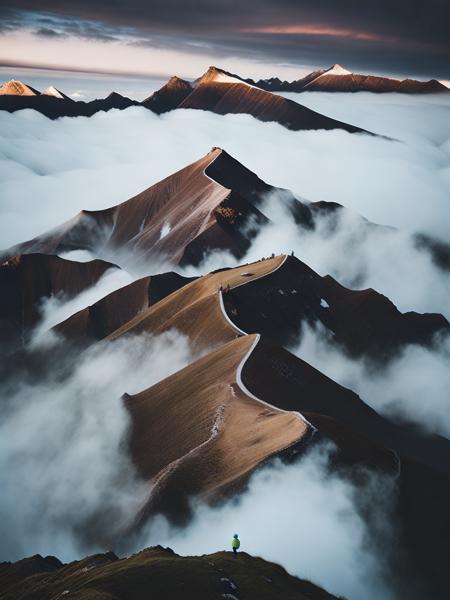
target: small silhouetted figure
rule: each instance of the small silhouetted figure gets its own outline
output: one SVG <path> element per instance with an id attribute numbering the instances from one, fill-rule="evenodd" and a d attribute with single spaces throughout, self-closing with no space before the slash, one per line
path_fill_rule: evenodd
<path id="1" fill-rule="evenodd" d="M 294 250 L 291 251 L 291 255 L 293 258 L 294 254 Z"/>
<path id="2" fill-rule="evenodd" d="M 232 543 L 232 549 L 235 557 L 237 556 L 237 552 L 240 546 L 240 541 L 236 532 L 233 536 Z"/>

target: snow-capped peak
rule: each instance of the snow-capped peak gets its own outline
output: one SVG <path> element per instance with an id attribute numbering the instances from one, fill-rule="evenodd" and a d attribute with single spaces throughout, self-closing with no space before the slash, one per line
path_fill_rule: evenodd
<path id="1" fill-rule="evenodd" d="M 236 76 L 223 70 L 213 66 L 211 66 L 203 76 L 195 82 L 196 84 L 201 83 L 210 82 L 225 83 L 237 83 L 245 85 L 249 87 L 256 87 L 251 85 L 247 82 Z"/>
<path id="2" fill-rule="evenodd" d="M 340 65 L 339 64 L 335 64 L 322 75 L 350 75 L 353 74 L 349 71 L 345 69 Z"/>
<path id="3" fill-rule="evenodd" d="M 42 93 L 42 95 L 46 95 L 55 97 L 60 99 L 64 99 L 64 95 L 58 90 L 53 86 L 48 86 Z"/>
<path id="4" fill-rule="evenodd" d="M 0 85 L 0 95 L 5 95 L 28 96 L 37 96 L 40 92 L 28 85 L 18 80 L 12 79 Z"/>
<path id="5" fill-rule="evenodd" d="M 50 96 L 58 99 L 65 100 L 69 100 L 73 100 L 70 98 L 65 94 L 53 86 L 48 86 L 41 94 L 41 95 Z"/>
<path id="6" fill-rule="evenodd" d="M 341 76 L 352 75 L 352 73 L 344 68 L 340 64 L 336 64 L 327 70 L 326 70 L 316 77 L 307 83 L 304 87 L 305 89 L 312 85 L 316 82 L 322 78 L 329 76 Z"/>

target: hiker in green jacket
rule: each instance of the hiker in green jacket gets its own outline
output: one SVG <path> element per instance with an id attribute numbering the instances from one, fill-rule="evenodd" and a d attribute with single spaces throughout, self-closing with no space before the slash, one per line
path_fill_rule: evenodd
<path id="1" fill-rule="evenodd" d="M 232 543 L 232 548 L 235 558 L 237 555 L 237 550 L 239 549 L 240 545 L 240 541 L 236 532 L 233 536 Z"/>

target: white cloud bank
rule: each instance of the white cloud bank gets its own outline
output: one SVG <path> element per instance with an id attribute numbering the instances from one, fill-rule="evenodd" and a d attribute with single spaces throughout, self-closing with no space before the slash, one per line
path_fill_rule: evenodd
<path id="1" fill-rule="evenodd" d="M 137 393 L 187 365 L 192 359 L 187 339 L 175 331 L 170 331 L 158 337 L 144 336 L 120 339 L 112 343 L 95 345 L 76 359 L 68 375 L 56 368 L 37 383 L 17 381 L 14 387 L 0 386 L 2 409 L 0 420 L 0 560 L 16 560 L 36 553 L 55 554 L 63 560 L 72 560 L 98 549 L 104 549 L 123 527 L 129 526 L 145 499 L 149 489 L 138 478 L 126 447 L 130 420 L 121 398 L 124 393 Z"/>

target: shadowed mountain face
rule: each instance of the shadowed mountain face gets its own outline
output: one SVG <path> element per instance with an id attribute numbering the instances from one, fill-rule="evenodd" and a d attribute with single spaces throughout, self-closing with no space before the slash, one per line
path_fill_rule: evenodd
<path id="1" fill-rule="evenodd" d="M 149 307 L 154 305 L 173 292 L 195 279 L 195 277 L 187 278 L 172 272 L 142 278 L 111 293 L 92 305 L 76 313 L 55 327 L 56 332 L 63 335 L 70 341 L 84 345 L 94 341 L 102 339 L 111 334 Z"/>
<path id="2" fill-rule="evenodd" d="M 233 315 L 234 323 L 249 333 L 259 332 L 269 336 L 285 346 L 294 343 L 303 324 L 318 325 L 328 332 L 335 342 L 344 346 L 349 353 L 356 355 L 366 354 L 378 360 L 384 360 L 397 353 L 401 346 L 412 343 L 429 344 L 437 333 L 450 333 L 450 325 L 441 314 L 419 314 L 412 312 L 401 314 L 389 299 L 372 289 L 360 290 L 350 290 L 341 285 L 329 275 L 322 277 L 296 258 L 288 257 L 282 267 L 263 279 L 233 289 L 223 297 L 227 312 Z"/>
<path id="3" fill-rule="evenodd" d="M 192 84 L 176 76 L 172 76 L 164 86 L 143 101 L 142 105 L 158 114 L 164 113 L 176 109 L 193 90 Z"/>
<path id="4" fill-rule="evenodd" d="M 40 317 L 40 305 L 44 299 L 56 296 L 62 296 L 69 299 L 95 284 L 108 269 L 117 267 L 112 264 L 99 260 L 83 263 L 68 261 L 56 256 L 40 254 L 26 254 L 13 257 L 0 264 L 0 287 L 2 291 L 0 302 L 0 342 L 11 347 L 20 344 L 24 344 L 28 338 L 31 328 L 36 324 Z"/>
<path id="5" fill-rule="evenodd" d="M 182 598 L 204 600 L 216 598 L 243 598 L 254 600 L 338 600 L 333 595 L 307 581 L 291 576 L 280 566 L 241 552 L 237 561 L 229 551 L 198 557 L 181 557 L 168 548 L 160 546 L 146 549 L 128 558 L 120 559 L 112 552 L 93 555 L 80 561 L 64 564 L 54 557 L 34 556 L 12 564 L 4 563 L 0 566 L 0 581 L 2 585 L 1 600 L 15 600 L 19 597 L 24 600 L 64 597 L 66 592 L 75 593 L 78 600 L 87 600 L 94 597 L 115 600 L 146 600 L 150 598 L 163 598 L 167 600 L 178 600 Z"/>

